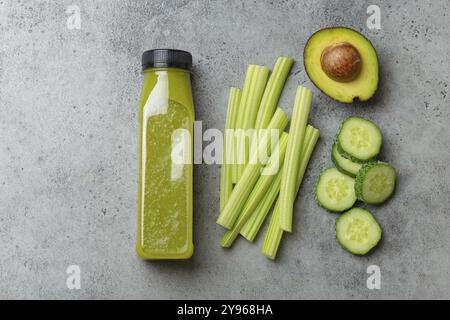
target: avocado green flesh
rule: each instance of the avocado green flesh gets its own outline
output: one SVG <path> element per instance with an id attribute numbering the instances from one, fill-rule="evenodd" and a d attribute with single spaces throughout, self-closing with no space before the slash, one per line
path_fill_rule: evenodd
<path id="1" fill-rule="evenodd" d="M 305 68 L 309 77 L 314 84 L 327 95 L 338 101 L 346 103 L 350 103 L 357 98 L 362 101 L 370 99 L 374 94 L 378 86 L 378 59 L 375 50 L 370 41 L 359 33 L 351 29 L 339 27 L 340 28 L 329 28 L 318 31 L 309 39 L 304 51 L 304 60 Z M 361 57 L 362 65 L 359 75 L 353 80 L 349 82 L 339 82 L 332 79 L 322 70 L 321 63 L 321 57 L 322 53 L 327 47 L 344 42 L 349 43 L 357 49 Z"/>

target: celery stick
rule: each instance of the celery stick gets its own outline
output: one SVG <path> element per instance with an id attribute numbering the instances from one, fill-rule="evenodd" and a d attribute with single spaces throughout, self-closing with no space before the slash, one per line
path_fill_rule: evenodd
<path id="1" fill-rule="evenodd" d="M 231 155 L 231 161 L 229 164 L 229 169 L 231 173 L 231 179 L 232 185 L 236 183 L 238 179 L 237 180 L 237 175 L 236 156 L 236 141 L 235 132 L 238 120 L 240 101 L 242 96 L 242 92 L 243 91 L 239 90 L 239 95 L 237 99 L 236 99 L 234 103 L 235 103 L 234 107 L 235 107 L 233 116 L 232 131 L 231 130 L 232 135 L 228 137 L 229 143 L 229 148 Z"/>
<path id="2" fill-rule="evenodd" d="M 283 233 L 284 232 L 280 225 L 280 217 L 281 213 L 280 206 L 280 199 L 278 199 L 274 208 L 268 230 L 264 239 L 262 249 L 262 253 L 267 257 L 271 259 L 275 259 Z M 319 131 L 314 128 L 313 134 L 302 155 L 301 158 L 300 170 L 299 170 L 296 183 L 296 193 L 298 194 L 303 178 L 305 172 L 315 146 L 319 137 Z"/>
<path id="3" fill-rule="evenodd" d="M 227 203 L 217 219 L 217 223 L 228 229 L 232 228 L 238 217 L 245 203 L 261 173 L 262 163 L 259 161 L 251 161 L 246 167 L 242 176 L 234 188 Z M 277 109 L 267 129 L 268 130 L 274 129 L 279 131 L 280 135 L 288 123 L 288 117 L 286 113 L 280 109 Z M 251 158 L 253 159 L 258 157 L 259 149 L 266 148 L 270 143 L 269 135 L 267 135 L 260 141 L 258 149 L 253 151 Z"/>
<path id="4" fill-rule="evenodd" d="M 277 176 L 272 183 L 269 190 L 266 195 L 262 200 L 254 211 L 251 217 L 247 221 L 245 225 L 241 228 L 240 234 L 245 238 L 250 241 L 254 241 L 268 213 L 269 212 L 278 196 L 280 188 L 282 171 L 280 170 L 277 175 Z M 313 135 L 314 130 L 315 130 L 312 126 L 308 125 L 306 130 L 304 147 L 302 149 L 302 154 L 304 154 L 307 146 Z"/>
<path id="5" fill-rule="evenodd" d="M 285 57 L 279 57 L 276 62 L 273 70 L 267 83 L 261 102 L 257 116 L 255 125 L 255 129 L 257 130 L 266 128 L 269 123 L 272 116 L 276 108 L 284 86 L 286 80 L 294 62 L 293 58 Z"/>
<path id="6" fill-rule="evenodd" d="M 239 104 L 238 113 L 236 122 L 234 130 L 243 129 L 244 123 L 244 113 L 246 101 L 247 101 L 252 83 L 253 76 L 255 69 L 257 66 L 251 63 L 247 68 L 246 74 Z M 238 180 L 238 160 L 237 156 L 238 144 L 239 139 L 236 137 L 234 137 L 233 142 L 234 158 L 234 162 L 232 166 L 232 180 L 233 184 L 236 184 Z"/>
<path id="7" fill-rule="evenodd" d="M 273 260 L 275 259 L 282 237 L 284 231 L 281 228 L 279 224 L 280 214 L 280 204 L 279 199 L 275 205 L 269 225 L 263 242 L 262 251 L 263 255 Z"/>
<path id="8" fill-rule="evenodd" d="M 237 108 L 239 107 L 239 103 L 241 95 L 241 90 L 237 88 L 231 88 L 229 96 L 228 105 L 225 128 L 225 134 L 223 152 L 222 159 L 221 179 L 220 186 L 220 210 L 224 210 L 223 209 L 225 205 L 228 200 L 233 188 L 232 179 L 232 172 L 233 154 L 232 150 L 233 146 L 233 139 L 234 135 L 233 131 L 237 117 Z"/>
<path id="9" fill-rule="evenodd" d="M 255 128 L 255 124 L 258 113 L 259 108 L 266 86 L 270 71 L 267 67 L 263 66 L 256 66 L 255 68 L 248 98 L 246 105 L 243 124 L 243 129 L 250 129 Z M 268 122 L 270 122 L 271 115 Z"/>
<path id="10" fill-rule="evenodd" d="M 300 155 L 304 140 L 307 123 L 312 101 L 312 92 L 305 87 L 299 86 L 297 90 L 293 111 L 287 150 L 286 154 L 285 167 L 283 171 L 280 189 L 280 209 L 281 213 L 280 218 L 280 224 L 283 231 L 292 232 L 292 220 L 295 197 L 296 177 L 298 176 L 300 161 Z"/>
<path id="11" fill-rule="evenodd" d="M 242 125 L 241 129 L 246 130 L 238 138 L 238 156 L 242 157 L 237 167 L 238 173 L 237 179 L 239 180 L 249 159 L 249 145 L 252 138 L 250 129 L 254 129 L 256 119 L 261 100 L 264 92 L 269 74 L 269 69 L 265 66 L 255 66 L 247 98 L 244 105 L 241 104 L 241 109 L 243 113 Z"/>
<path id="12" fill-rule="evenodd" d="M 272 175 L 261 175 L 255 185 L 244 206 L 242 211 L 232 229 L 226 232 L 221 241 L 221 247 L 230 247 L 238 235 L 242 227 L 243 227 L 247 220 L 253 213 L 258 204 L 262 201 L 271 185 L 273 180 L 279 177 L 279 172 L 282 166 L 285 157 L 285 153 L 287 145 L 288 133 L 283 133 L 267 165 L 268 167 L 275 166 L 272 172 L 279 171 Z"/>
<path id="13" fill-rule="evenodd" d="M 281 177 L 282 173 L 280 171 L 275 178 L 266 194 L 252 214 L 252 215 L 247 221 L 245 225 L 241 228 L 240 233 L 243 237 L 252 242 L 255 238 L 267 215 L 278 196 L 281 182 Z"/>

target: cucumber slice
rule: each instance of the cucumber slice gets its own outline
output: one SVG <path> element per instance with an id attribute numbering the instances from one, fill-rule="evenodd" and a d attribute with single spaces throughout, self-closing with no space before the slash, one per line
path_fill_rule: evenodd
<path id="1" fill-rule="evenodd" d="M 355 191 L 358 199 L 368 204 L 380 204 L 384 202 L 394 193 L 396 182 L 396 173 L 394 168 L 386 163 L 379 162 L 373 163 L 365 164 L 357 174 L 355 182 Z"/>
<path id="2" fill-rule="evenodd" d="M 358 208 L 353 208 L 339 217 L 336 221 L 335 230 L 336 228 L 336 239 L 341 246 L 352 254 L 361 255 L 367 254 L 369 252 L 378 244 L 382 236 L 382 228 L 370 212 L 364 209 Z"/>
<path id="3" fill-rule="evenodd" d="M 382 136 L 378 127 L 372 122 L 368 120 L 356 117 L 349 117 L 342 124 L 337 137 L 339 152 L 345 157 L 355 162 L 368 161 L 373 159 L 380 153 L 382 142 Z"/>
<path id="4" fill-rule="evenodd" d="M 333 145 L 332 150 L 332 159 L 337 169 L 343 173 L 352 177 L 355 178 L 357 173 L 361 169 L 362 165 L 361 163 L 357 163 L 350 160 L 344 157 L 339 153 L 337 144 L 336 141 Z"/>
<path id="5" fill-rule="evenodd" d="M 316 199 L 320 206 L 332 212 L 342 212 L 351 208 L 357 200 L 354 185 L 354 179 L 342 173 L 337 169 L 333 167 L 325 170 L 319 177 L 316 187 Z"/>
<path id="6" fill-rule="evenodd" d="M 370 162 L 374 162 L 377 160 L 376 157 L 366 160 L 361 160 L 357 158 L 344 151 L 340 145 L 339 141 L 336 140 L 335 144 L 338 152 L 342 157 L 355 163 L 364 164 Z"/>

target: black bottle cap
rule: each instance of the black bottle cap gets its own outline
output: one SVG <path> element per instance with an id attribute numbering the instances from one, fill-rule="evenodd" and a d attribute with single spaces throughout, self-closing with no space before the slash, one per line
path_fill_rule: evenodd
<path id="1" fill-rule="evenodd" d="M 144 52 L 142 56 L 142 69 L 145 70 L 149 68 L 170 68 L 168 67 L 179 68 L 189 70 L 192 65 L 192 56 L 189 52 L 181 50 L 173 49 L 152 49 Z"/>

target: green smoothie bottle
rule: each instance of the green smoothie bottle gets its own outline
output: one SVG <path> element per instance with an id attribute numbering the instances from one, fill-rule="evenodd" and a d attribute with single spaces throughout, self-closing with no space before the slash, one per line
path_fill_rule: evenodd
<path id="1" fill-rule="evenodd" d="M 190 79 L 190 68 L 192 64 L 192 57 L 190 53 L 185 51 L 168 49 L 147 50 L 143 55 L 142 60 L 144 79 L 142 93 L 142 98 L 139 110 L 140 128 L 140 169 L 138 195 L 138 221 L 137 252 L 138 256 L 144 259 L 186 259 L 191 257 L 193 252 L 193 243 L 192 238 L 193 230 L 192 221 L 193 199 L 193 126 L 195 118 Z"/>

